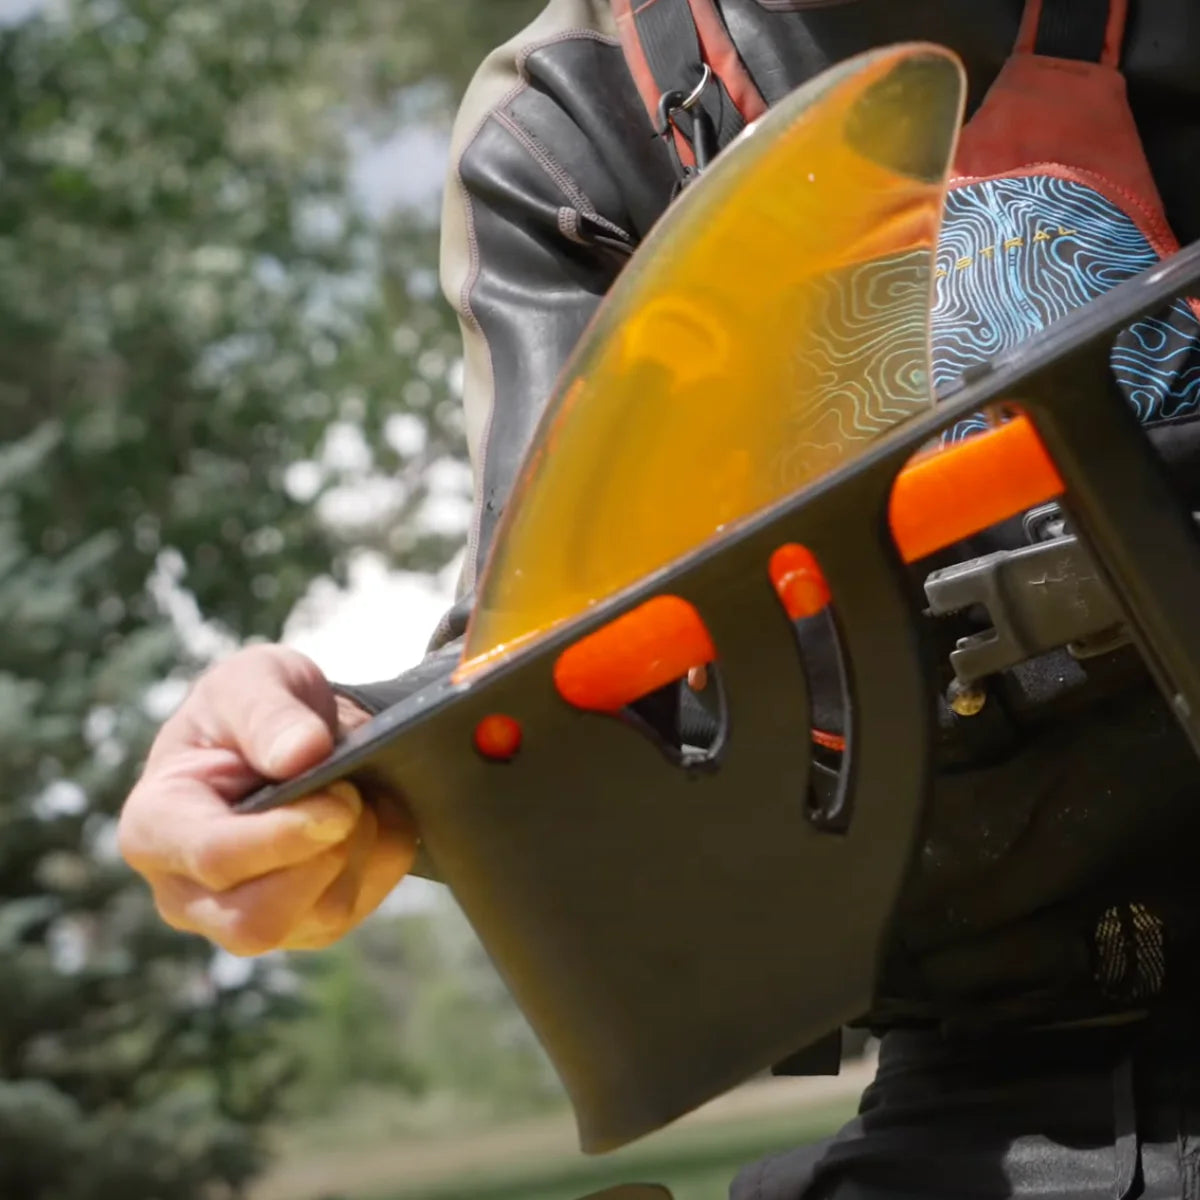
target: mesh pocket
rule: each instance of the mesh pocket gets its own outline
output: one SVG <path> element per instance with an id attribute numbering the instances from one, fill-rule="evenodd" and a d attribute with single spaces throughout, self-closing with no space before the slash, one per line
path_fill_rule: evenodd
<path id="1" fill-rule="evenodd" d="M 1103 913 L 1094 930 L 1095 978 L 1105 997 L 1122 1002 L 1143 1001 L 1159 995 L 1164 988 L 1166 971 L 1164 922 L 1150 909 L 1141 903 L 1129 903 L 1109 908 Z"/>

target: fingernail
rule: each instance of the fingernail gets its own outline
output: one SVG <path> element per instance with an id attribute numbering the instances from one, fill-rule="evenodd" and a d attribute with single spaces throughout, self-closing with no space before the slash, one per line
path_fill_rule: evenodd
<path id="1" fill-rule="evenodd" d="M 312 728 L 305 723 L 289 725 L 272 743 L 266 757 L 267 768 L 273 774 L 281 777 L 290 773 L 295 769 L 298 762 L 311 756 L 314 737 Z"/>
<path id="2" fill-rule="evenodd" d="M 329 786 L 323 795 L 314 798 L 305 805 L 305 834 L 314 841 L 332 844 L 344 840 L 352 831 L 362 812 L 363 803 L 360 794 L 353 785 L 343 781 Z"/>
<path id="3" fill-rule="evenodd" d="M 361 794 L 355 785 L 347 780 L 340 780 L 330 785 L 325 789 L 327 794 L 336 798 L 352 808 L 356 817 L 361 812 L 363 803 Z"/>

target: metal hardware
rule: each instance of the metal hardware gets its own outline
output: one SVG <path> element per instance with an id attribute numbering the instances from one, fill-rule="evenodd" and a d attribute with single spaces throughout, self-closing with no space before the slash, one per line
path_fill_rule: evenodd
<path id="1" fill-rule="evenodd" d="M 957 680 L 967 696 L 978 681 L 1054 649 L 1075 644 L 1085 645 L 1103 635 L 1107 649 L 1124 642 L 1122 609 L 1076 536 L 1062 536 L 1013 551 L 1000 551 L 932 573 L 925 582 L 925 592 L 933 615 L 948 615 L 980 605 L 986 609 L 993 628 L 959 640 L 950 658 Z"/>

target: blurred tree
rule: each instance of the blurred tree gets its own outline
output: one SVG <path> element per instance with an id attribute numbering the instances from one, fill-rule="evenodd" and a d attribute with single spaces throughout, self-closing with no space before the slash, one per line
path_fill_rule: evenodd
<path id="1" fill-rule="evenodd" d="M 296 1087 L 289 1093 L 290 1111 L 306 1116 L 326 1116 L 349 1102 L 352 1092 L 382 1088 L 416 1100 L 426 1094 L 428 1082 L 418 1058 L 405 1036 L 407 1002 L 431 981 L 424 977 L 413 980 L 407 971 L 376 973 L 365 958 L 361 929 L 321 954 L 296 961 L 306 1003 L 305 1012 L 286 1033 L 298 1066 Z M 369 921 L 367 931 L 377 923 Z"/>
<path id="2" fill-rule="evenodd" d="M 400 562 L 428 567 L 446 560 L 456 531 L 428 527 L 428 467 L 460 454 L 451 321 L 428 291 L 435 251 L 429 213 L 401 215 L 386 232 L 361 218 L 347 184 L 354 133 L 414 118 L 444 130 L 450 103 L 487 44 L 520 25 L 537 4 L 502 0 L 62 0 L 0 33 L 0 792 L 0 1195 L 25 1200 L 177 1200 L 240 1195 L 262 1159 L 262 1132 L 293 1072 L 279 1023 L 297 1004 L 267 964 L 223 980 L 205 946 L 162 927 L 112 851 L 112 820 L 154 727 L 156 682 L 196 668 L 220 643 L 183 635 L 203 621 L 230 640 L 274 636 L 314 576 L 340 577 L 350 539 L 365 538 Z M 356 517 L 345 485 L 370 479 L 385 490 L 382 517 Z"/>
<path id="3" fill-rule="evenodd" d="M 450 1119 L 460 1129 L 474 1120 L 505 1119 L 566 1104 L 564 1092 L 547 1058 L 457 906 L 444 893 L 427 911 L 378 915 L 329 952 L 303 961 L 309 1010 L 287 1032 L 304 1067 L 292 1098 L 300 1115 L 329 1118 L 337 1108 L 358 1115 L 373 1107 L 386 1109 L 392 1133 L 422 1128 L 432 1119 Z M 381 1090 L 392 1093 L 392 1101 L 384 1106 L 377 1100 Z M 398 1091 L 406 1102 L 395 1103 Z"/>
<path id="4" fill-rule="evenodd" d="M 545 1054 L 457 906 L 446 898 L 425 916 L 393 918 L 390 934 L 405 951 L 413 975 L 422 979 L 422 986 L 411 988 L 403 1035 L 413 1063 L 422 1071 L 428 1092 L 451 1096 L 461 1105 L 474 1103 L 492 1116 L 512 1117 L 566 1103 L 563 1089 Z M 386 924 L 363 930 L 367 960 L 379 971 L 385 962 L 380 943 Z"/>

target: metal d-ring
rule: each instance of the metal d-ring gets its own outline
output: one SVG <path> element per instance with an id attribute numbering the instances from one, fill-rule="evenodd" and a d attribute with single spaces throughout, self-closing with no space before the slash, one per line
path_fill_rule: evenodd
<path id="1" fill-rule="evenodd" d="M 702 77 L 691 93 L 675 106 L 677 110 L 689 111 L 698 104 L 712 77 L 712 68 L 705 61 L 702 65 Z"/>
<path id="2" fill-rule="evenodd" d="M 674 123 L 674 114 L 683 111 L 692 111 L 698 104 L 705 89 L 711 81 L 713 74 L 711 68 L 707 63 L 703 63 L 701 79 L 689 94 L 684 94 L 679 90 L 672 90 L 664 93 L 659 97 L 657 130 L 658 136 L 667 137 Z"/>

